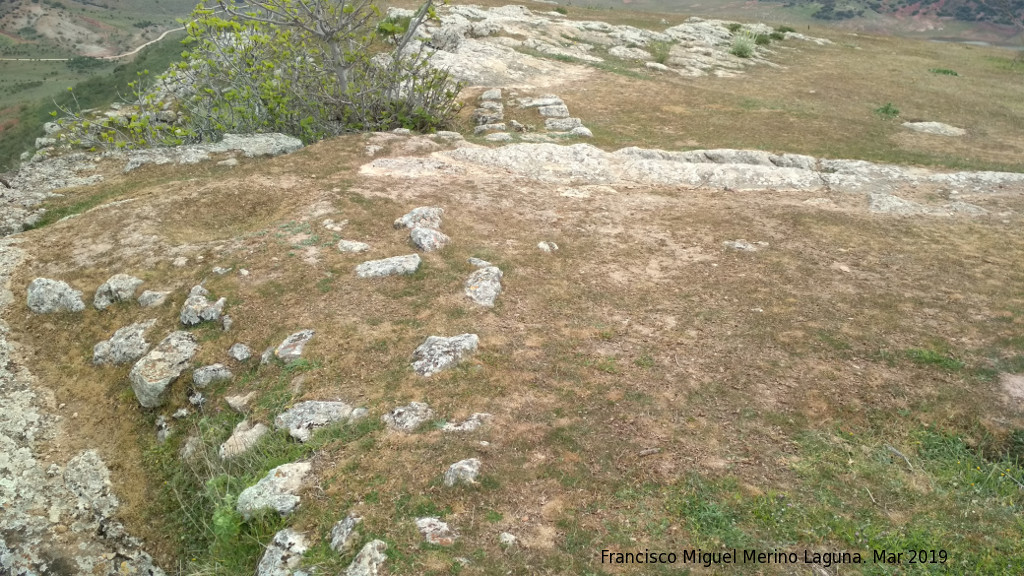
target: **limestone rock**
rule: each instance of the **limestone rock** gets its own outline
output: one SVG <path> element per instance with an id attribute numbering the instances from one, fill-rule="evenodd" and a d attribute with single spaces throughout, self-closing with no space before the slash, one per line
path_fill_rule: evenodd
<path id="1" fill-rule="evenodd" d="M 461 423 L 457 424 L 448 423 L 443 426 L 442 430 L 446 432 L 471 432 L 478 429 L 491 419 L 492 415 L 488 413 L 473 413 L 468 419 Z"/>
<path id="2" fill-rule="evenodd" d="M 222 459 L 229 459 L 243 453 L 256 445 L 262 436 L 269 432 L 269 428 L 260 422 L 252 426 L 247 420 L 244 420 L 236 425 L 231 436 L 223 443 L 219 446 L 219 454 Z"/>
<path id="3" fill-rule="evenodd" d="M 512 135 L 504 132 L 497 132 L 485 136 L 485 140 L 493 142 L 509 142 L 513 141 Z"/>
<path id="4" fill-rule="evenodd" d="M 303 555 L 308 550 L 308 542 L 303 535 L 290 528 L 286 528 L 276 533 L 271 542 L 267 547 L 256 569 L 256 576 L 291 576 L 301 563 Z"/>
<path id="5" fill-rule="evenodd" d="M 356 241 L 344 240 L 340 240 L 337 245 L 338 251 L 346 253 L 358 253 L 365 252 L 370 250 L 370 245 L 366 243 Z"/>
<path id="6" fill-rule="evenodd" d="M 444 484 L 449 487 L 453 486 L 457 483 L 475 484 L 481 465 L 481 460 L 474 458 L 470 458 L 452 464 L 446 472 L 444 476 Z"/>
<path id="7" fill-rule="evenodd" d="M 345 572 L 343 576 L 379 576 L 381 573 L 381 568 L 387 558 L 385 552 L 387 548 L 387 544 L 383 541 L 379 540 L 373 540 L 365 545 L 356 556 Z"/>
<path id="8" fill-rule="evenodd" d="M 724 241 L 722 246 L 739 251 L 751 252 L 755 252 L 762 248 L 766 247 L 770 244 L 762 241 L 751 243 L 743 239 L 739 239 L 734 241 Z"/>
<path id="9" fill-rule="evenodd" d="M 64 483 L 68 490 L 78 498 L 80 508 L 91 511 L 101 517 L 108 517 L 114 513 L 119 505 L 119 501 L 113 492 L 108 469 L 96 450 L 89 450 L 81 453 L 68 461 L 63 474 Z"/>
<path id="10" fill-rule="evenodd" d="M 467 259 L 468 263 L 477 268 L 483 268 L 493 266 L 489 261 L 483 260 L 479 258 L 472 257 Z"/>
<path id="11" fill-rule="evenodd" d="M 104 310 L 112 304 L 118 302 L 129 300 L 133 298 L 136 290 L 144 281 L 140 279 L 126 274 L 116 274 L 110 278 L 97 289 L 94 298 L 94 307 L 99 310 Z"/>
<path id="12" fill-rule="evenodd" d="M 189 394 L 188 399 L 189 403 L 195 407 L 199 407 L 203 406 L 206 402 L 206 398 L 202 393 L 197 391 L 193 391 L 193 392 Z"/>
<path id="13" fill-rule="evenodd" d="M 512 534 L 507 532 L 503 532 L 499 534 L 499 545 L 505 548 L 513 547 L 518 544 L 518 539 Z"/>
<path id="14" fill-rule="evenodd" d="M 355 529 L 362 519 L 360 516 L 350 513 L 346 518 L 337 522 L 333 527 L 331 531 L 331 540 L 330 545 L 331 549 L 340 554 L 346 552 L 358 538 L 358 534 Z"/>
<path id="15" fill-rule="evenodd" d="M 593 134 L 591 130 L 584 126 L 579 126 L 569 131 L 569 135 L 578 137 L 587 138 L 592 138 Z"/>
<path id="16" fill-rule="evenodd" d="M 507 127 L 505 123 L 498 123 L 494 124 L 487 124 L 481 125 L 474 127 L 474 135 L 478 135 L 494 131 L 498 131 L 502 132 L 506 131 Z"/>
<path id="17" fill-rule="evenodd" d="M 390 428 L 404 432 L 411 432 L 415 430 L 424 423 L 433 418 L 434 413 L 427 403 L 412 402 L 408 405 L 396 408 L 381 417 L 381 420 Z"/>
<path id="18" fill-rule="evenodd" d="M 397 275 L 411 275 L 417 271 L 421 261 L 420 257 L 416 254 L 398 256 L 379 260 L 367 261 L 357 266 L 355 270 L 358 277 L 365 278 L 385 277 Z"/>
<path id="19" fill-rule="evenodd" d="M 559 250 L 558 246 L 555 242 L 547 241 L 543 241 L 538 243 L 538 247 L 541 251 L 550 253 Z"/>
<path id="20" fill-rule="evenodd" d="M 450 242 L 450 238 L 436 229 L 417 226 L 411 230 L 410 237 L 414 245 L 421 250 L 425 252 L 429 252 L 439 250 L 443 248 Z"/>
<path id="21" fill-rule="evenodd" d="M 270 509 L 282 515 L 290 514 L 299 505 L 300 497 L 296 494 L 303 488 L 305 479 L 312 467 L 309 462 L 297 462 L 279 466 L 269 471 L 266 476 L 254 485 L 247 488 L 239 494 L 236 506 L 237 511 L 247 520 L 251 519 L 259 510 Z"/>
<path id="22" fill-rule="evenodd" d="M 503 273 L 498 267 L 492 266 L 488 266 L 477 270 L 471 273 L 465 284 L 465 295 L 479 305 L 487 307 L 493 307 L 498 296 L 502 290 L 502 286 L 501 281 L 503 277 Z"/>
<path id="23" fill-rule="evenodd" d="M 201 367 L 196 369 L 193 373 L 193 383 L 196 388 L 204 388 L 210 384 L 218 381 L 229 380 L 234 377 L 233 373 L 223 364 L 217 363 L 210 365 Z"/>
<path id="24" fill-rule="evenodd" d="M 135 361 L 146 353 L 150 345 L 144 340 L 144 334 L 155 324 L 156 320 L 149 320 L 130 325 L 117 330 L 110 339 L 97 343 L 94 347 L 93 364 L 99 365 L 106 364 L 124 364 Z"/>
<path id="25" fill-rule="evenodd" d="M 416 519 L 416 524 L 417 528 L 424 537 L 425 541 L 431 544 L 443 546 L 451 546 L 458 537 L 458 534 L 450 528 L 448 524 L 435 517 L 425 517 Z"/>
<path id="26" fill-rule="evenodd" d="M 441 218 L 444 213 L 443 208 L 437 207 L 417 207 L 401 217 L 394 222 L 394 228 L 413 228 L 417 226 L 439 229 L 441 225 Z"/>
<path id="27" fill-rule="evenodd" d="M 82 292 L 74 289 L 66 283 L 61 281 L 43 278 L 37 278 L 30 283 L 27 293 L 27 305 L 33 312 L 42 314 L 68 311 L 77 312 L 84 310 L 85 305 L 82 299 Z"/>
<path id="28" fill-rule="evenodd" d="M 542 106 L 537 109 L 540 115 L 547 118 L 565 118 L 569 117 L 569 111 L 566 105 L 553 105 L 551 106 Z"/>
<path id="29" fill-rule="evenodd" d="M 252 357 L 252 350 L 246 345 L 242 343 L 235 343 L 229 348 L 228 353 L 229 357 L 239 362 L 243 362 Z"/>
<path id="30" fill-rule="evenodd" d="M 431 336 L 414 351 L 412 367 L 419 374 L 423 376 L 429 376 L 456 365 L 464 358 L 477 350 L 479 339 L 476 334 L 463 334 L 458 336 L 448 337 Z"/>
<path id="31" fill-rule="evenodd" d="M 309 342 L 316 332 L 311 329 L 306 329 L 292 334 L 285 339 L 274 351 L 274 355 L 281 361 L 288 362 L 301 358 L 305 344 Z"/>
<path id="32" fill-rule="evenodd" d="M 249 405 L 256 396 L 256 392 L 248 392 L 250 393 L 229 396 L 225 396 L 224 400 L 228 404 L 231 409 L 243 414 L 248 411 Z"/>
<path id="33" fill-rule="evenodd" d="M 180 317 L 181 323 L 185 325 L 196 325 L 202 322 L 218 320 L 223 311 L 224 306 L 226 302 L 226 298 L 222 298 L 211 304 L 207 298 L 209 292 L 200 285 L 193 287 L 181 310 Z"/>
<path id="34" fill-rule="evenodd" d="M 549 118 L 545 120 L 545 128 L 550 131 L 569 131 L 579 127 L 583 126 L 581 119 L 577 118 Z"/>
<path id="35" fill-rule="evenodd" d="M 480 97 L 481 100 L 486 101 L 500 101 L 502 98 L 502 94 L 501 89 L 497 88 L 493 88 L 484 92 Z"/>
<path id="36" fill-rule="evenodd" d="M 914 131 L 936 135 L 958 137 L 966 134 L 966 130 L 942 123 L 938 122 L 904 122 L 903 126 Z"/>
<path id="37" fill-rule="evenodd" d="M 170 334 L 145 356 L 136 363 L 129 374 L 129 379 L 137 398 L 142 406 L 148 408 L 159 406 L 162 402 L 161 395 L 168 385 L 185 370 L 199 348 L 194 335 L 183 331 L 177 331 Z"/>
<path id="38" fill-rule="evenodd" d="M 170 293 L 169 291 L 157 291 L 145 290 L 138 298 L 138 302 L 141 306 L 146 308 L 158 306 L 165 302 Z"/>
<path id="39" fill-rule="evenodd" d="M 275 419 L 275 426 L 280 429 L 288 429 L 290 435 L 301 442 L 307 441 L 315 430 L 340 421 L 352 422 L 365 416 L 367 412 L 365 408 L 354 408 L 345 402 L 307 401 L 295 405 L 290 409 L 278 415 Z"/>
<path id="40" fill-rule="evenodd" d="M 157 418 L 155 425 L 157 431 L 156 436 L 159 443 L 165 442 L 170 436 L 173 430 L 165 416 L 162 415 Z"/>

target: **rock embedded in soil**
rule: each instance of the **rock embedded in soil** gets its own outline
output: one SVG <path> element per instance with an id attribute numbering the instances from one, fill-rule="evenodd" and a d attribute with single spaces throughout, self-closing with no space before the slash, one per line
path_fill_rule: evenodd
<path id="1" fill-rule="evenodd" d="M 114 303 L 126 301 L 133 299 L 135 293 L 139 286 L 143 285 L 143 280 L 126 274 L 116 274 L 110 278 L 97 289 L 94 298 L 94 307 L 99 310 L 104 310 Z"/>
<path id="2" fill-rule="evenodd" d="M 743 239 L 739 239 L 734 241 L 724 241 L 722 246 L 739 251 L 751 252 L 755 252 L 762 248 L 766 247 L 770 244 L 762 241 L 751 243 Z"/>
<path id="3" fill-rule="evenodd" d="M 502 290 L 502 286 L 501 281 L 503 277 L 502 271 L 498 268 L 494 266 L 488 266 L 477 270 L 471 273 L 465 284 L 465 294 L 477 304 L 486 307 L 493 307 L 497 298 L 500 294 Z"/>
<path id="4" fill-rule="evenodd" d="M 201 367 L 194 370 L 192 378 L 195 388 L 204 388 L 214 382 L 229 380 L 234 377 L 233 373 L 223 364 L 218 363 Z"/>
<path id="5" fill-rule="evenodd" d="M 456 365 L 466 357 L 476 351 L 478 347 L 479 339 L 476 334 L 463 334 L 458 336 L 448 337 L 431 336 L 413 352 L 414 361 L 412 365 L 413 369 L 422 376 L 428 377 L 441 371 Z"/>
<path id="6" fill-rule="evenodd" d="M 436 229 L 417 226 L 412 229 L 410 233 L 411 240 L 416 247 L 425 252 L 430 252 L 442 249 L 450 242 L 451 238 Z"/>
<path id="7" fill-rule="evenodd" d="M 229 357 L 239 362 L 244 362 L 252 357 L 252 350 L 246 345 L 242 343 L 235 343 L 229 348 L 228 353 Z"/>
<path id="8" fill-rule="evenodd" d="M 149 345 L 144 338 L 145 333 L 155 324 L 156 319 L 137 323 L 118 329 L 110 339 L 97 343 L 93 350 L 93 364 L 99 365 L 106 364 L 124 364 L 135 361 L 147 352 Z"/>
<path id="9" fill-rule="evenodd" d="M 966 134 L 966 130 L 943 123 L 937 122 L 904 122 L 902 125 L 907 128 L 918 132 L 936 135 L 956 137 L 962 136 Z"/>
<path id="10" fill-rule="evenodd" d="M 146 290 L 139 296 L 137 301 L 142 307 L 146 308 L 158 306 L 165 302 L 170 293 L 169 291 L 156 291 Z"/>
<path id="11" fill-rule="evenodd" d="M 356 241 L 344 240 L 340 240 L 337 245 L 337 249 L 341 252 L 346 253 L 360 253 L 369 251 L 371 247 L 366 243 Z"/>
<path id="12" fill-rule="evenodd" d="M 379 540 L 373 540 L 365 545 L 356 556 L 344 573 L 344 576 L 379 576 L 383 565 L 387 559 L 385 552 L 387 548 L 386 542 Z"/>
<path id="13" fill-rule="evenodd" d="M 488 422 L 493 416 L 488 413 L 475 413 L 463 422 L 458 424 L 448 423 L 441 428 L 445 432 L 470 432 L 475 431 Z"/>
<path id="14" fill-rule="evenodd" d="M 239 455 L 245 452 L 256 445 L 263 436 L 270 431 L 268 427 L 261 423 L 251 424 L 246 420 L 237 424 L 233 431 L 231 436 L 223 443 L 219 446 L 219 454 L 222 459 L 229 459 Z"/>
<path id="15" fill-rule="evenodd" d="M 61 312 L 81 312 L 86 306 L 82 300 L 82 292 L 73 288 L 67 283 L 62 281 L 43 278 L 37 278 L 30 283 L 27 292 L 27 304 L 30 310 L 36 313 L 43 314 Z"/>
<path id="16" fill-rule="evenodd" d="M 331 538 L 330 545 L 331 549 L 340 554 L 347 552 L 358 538 L 360 536 L 356 530 L 357 525 L 361 522 L 362 518 L 354 513 L 349 513 L 346 518 L 335 523 L 331 531 Z"/>
<path id="17" fill-rule="evenodd" d="M 292 513 L 301 501 L 297 493 L 303 488 L 305 479 L 313 467 L 307 462 L 296 462 L 279 466 L 271 470 L 258 482 L 242 491 L 237 500 L 236 508 L 245 520 L 250 520 L 258 511 L 267 509 L 272 510 L 283 516 Z"/>
<path id="18" fill-rule="evenodd" d="M 502 98 L 502 93 L 501 89 L 497 88 L 493 88 L 487 90 L 481 94 L 480 99 L 482 101 L 500 101 Z"/>
<path id="19" fill-rule="evenodd" d="M 136 363 L 129 374 L 129 380 L 139 402 L 143 407 L 152 408 L 163 403 L 161 396 L 166 387 L 186 369 L 199 348 L 194 335 L 183 331 L 177 331 L 170 334 L 145 356 Z"/>
<path id="20" fill-rule="evenodd" d="M 499 545 L 505 548 L 513 547 L 518 544 L 518 539 L 512 534 L 508 532 L 503 532 L 499 534 Z"/>
<path id="21" fill-rule="evenodd" d="M 304 535 L 290 528 L 285 528 L 275 534 L 271 542 L 267 547 L 256 569 L 256 576 L 291 576 L 299 568 L 304 554 L 308 549 L 309 545 Z"/>
<path id="22" fill-rule="evenodd" d="M 382 416 L 381 419 L 389 428 L 403 432 L 412 432 L 424 423 L 432 419 L 435 414 L 428 404 L 416 402 L 413 402 L 405 406 L 398 407 Z"/>
<path id="23" fill-rule="evenodd" d="M 574 118 L 549 118 L 545 120 L 545 128 L 550 131 L 569 131 L 583 126 L 581 119 L 573 117 Z"/>
<path id="24" fill-rule="evenodd" d="M 414 273 L 418 270 L 421 260 L 417 254 L 409 254 L 411 255 L 398 256 L 380 260 L 368 261 L 361 264 L 356 267 L 355 271 L 358 277 L 363 278 L 368 278 L 385 277 L 399 275 L 410 275 Z"/>
<path id="25" fill-rule="evenodd" d="M 306 329 L 290 335 L 278 346 L 274 350 L 274 355 L 280 360 L 287 363 L 301 358 L 305 346 L 312 338 L 315 334 L 315 330 L 310 329 Z"/>
<path id="26" fill-rule="evenodd" d="M 226 298 L 222 298 L 214 303 L 210 303 L 207 298 L 209 292 L 200 285 L 193 287 L 181 310 L 180 317 L 180 322 L 185 325 L 191 326 L 206 322 L 215 321 L 219 319 L 226 303 Z"/>
<path id="27" fill-rule="evenodd" d="M 394 228 L 413 228 L 418 226 L 439 229 L 441 226 L 441 219 L 444 213 L 444 209 L 439 207 L 418 207 L 394 221 Z"/>
<path id="28" fill-rule="evenodd" d="M 250 393 L 228 396 L 223 397 L 225 401 L 231 409 L 239 413 L 246 413 L 251 403 L 256 396 L 256 392 L 248 392 Z"/>
<path id="29" fill-rule="evenodd" d="M 301 442 L 307 442 L 315 430 L 341 421 L 353 422 L 365 416 L 367 412 L 365 408 L 354 408 L 345 402 L 307 401 L 296 405 L 275 417 L 275 426 L 280 429 L 287 429 L 290 435 Z"/>
<path id="30" fill-rule="evenodd" d="M 458 537 L 458 534 L 450 528 L 448 524 L 435 517 L 423 517 L 415 520 L 417 528 L 424 537 L 424 540 L 428 543 L 443 546 L 451 546 Z"/>
<path id="31" fill-rule="evenodd" d="M 559 250 L 558 246 L 555 242 L 547 241 L 543 241 L 538 243 L 538 247 L 541 251 L 551 253 Z"/>
<path id="32" fill-rule="evenodd" d="M 458 483 L 475 484 L 481 465 L 481 460 L 474 458 L 470 458 L 452 464 L 446 472 L 444 476 L 444 482 L 445 486 L 451 487 Z"/>

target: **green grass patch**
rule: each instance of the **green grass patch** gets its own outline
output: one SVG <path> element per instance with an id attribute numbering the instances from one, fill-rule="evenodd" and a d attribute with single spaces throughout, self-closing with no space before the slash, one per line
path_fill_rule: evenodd
<path id="1" fill-rule="evenodd" d="M 900 110 L 897 108 L 890 102 L 874 110 L 876 114 L 886 119 L 894 119 L 899 116 Z"/>
<path id="2" fill-rule="evenodd" d="M 948 372 L 957 372 L 961 370 L 965 367 L 965 363 L 957 359 L 942 352 L 929 349 L 908 349 L 904 353 L 907 359 L 916 364 L 921 365 L 938 367 Z"/>
<path id="3" fill-rule="evenodd" d="M 953 70 L 949 69 L 941 68 L 932 68 L 928 70 L 933 74 L 952 76 L 959 76 L 957 72 Z"/>

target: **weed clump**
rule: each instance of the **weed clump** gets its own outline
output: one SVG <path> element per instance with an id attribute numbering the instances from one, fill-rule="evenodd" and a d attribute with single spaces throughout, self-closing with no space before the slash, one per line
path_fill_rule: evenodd
<path id="1" fill-rule="evenodd" d="M 899 116 L 900 112 L 890 101 L 883 106 L 876 109 L 875 108 L 875 112 L 884 118 L 889 119 L 893 119 Z"/>
<path id="2" fill-rule="evenodd" d="M 649 49 L 653 57 L 655 62 L 662 64 L 666 64 L 670 56 L 672 45 L 670 42 L 660 41 L 652 41 L 649 45 Z"/>
<path id="3" fill-rule="evenodd" d="M 943 75 L 954 76 L 958 76 L 958 73 L 954 70 L 942 68 L 931 68 L 929 71 L 936 74 Z"/>
<path id="4" fill-rule="evenodd" d="M 755 46 L 755 39 L 750 35 L 745 34 L 734 37 L 730 53 L 741 58 L 749 58 L 754 54 Z"/>

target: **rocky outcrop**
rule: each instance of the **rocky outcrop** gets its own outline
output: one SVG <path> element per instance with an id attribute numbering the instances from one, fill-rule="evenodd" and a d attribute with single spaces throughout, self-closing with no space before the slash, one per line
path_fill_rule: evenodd
<path id="1" fill-rule="evenodd" d="M 180 315 L 180 319 L 181 323 L 187 326 L 191 326 L 199 324 L 203 322 L 209 322 L 218 320 L 223 312 L 223 309 L 226 303 L 226 298 L 221 298 L 214 303 L 208 302 L 209 291 L 200 285 L 196 285 L 192 289 L 182 308 Z"/>
<path id="2" fill-rule="evenodd" d="M 492 415 L 488 413 L 474 413 L 464 421 L 458 424 L 450 423 L 445 424 L 441 429 L 445 432 L 471 432 L 475 431 L 485 424 L 491 419 Z"/>
<path id="3" fill-rule="evenodd" d="M 43 278 L 37 278 L 30 283 L 27 292 L 27 304 L 30 310 L 36 313 L 43 314 L 61 312 L 81 312 L 86 306 L 82 300 L 82 292 L 73 288 L 65 282 L 61 281 Z"/>
<path id="4" fill-rule="evenodd" d="M 129 375 L 132 388 L 140 404 L 147 409 L 158 406 L 163 403 L 162 394 L 167 386 L 177 378 L 186 369 L 199 348 L 194 335 L 183 331 L 177 331 L 170 334 L 145 356 L 134 365 Z"/>
<path id="5" fill-rule="evenodd" d="M 290 528 L 287 528 L 276 533 L 271 542 L 267 547 L 256 569 L 256 576 L 291 576 L 301 564 L 303 554 L 308 550 L 309 545 L 304 535 Z"/>
<path id="6" fill-rule="evenodd" d="M 365 545 L 356 556 L 345 571 L 343 576 L 379 576 L 383 565 L 387 559 L 385 552 L 387 548 L 387 544 L 383 541 L 379 540 L 373 540 Z"/>
<path id="7" fill-rule="evenodd" d="M 475 352 L 478 346 L 479 339 L 476 334 L 463 334 L 452 337 L 445 337 L 431 336 L 414 351 L 412 367 L 421 376 L 430 376 L 456 365 L 466 357 Z"/>
<path id="8" fill-rule="evenodd" d="M 315 430 L 341 421 L 350 422 L 363 418 L 367 413 L 366 408 L 355 408 L 344 402 L 308 401 L 297 404 L 288 410 L 278 415 L 275 419 L 275 426 L 280 429 L 287 429 L 290 435 L 301 442 L 309 440 Z"/>
<path id="9" fill-rule="evenodd" d="M 252 357 L 252 350 L 247 345 L 240 343 L 235 343 L 229 348 L 228 353 L 229 357 L 239 362 L 244 362 Z"/>
<path id="10" fill-rule="evenodd" d="M 418 207 L 394 221 L 394 228 L 411 228 L 420 227 L 438 229 L 441 227 L 441 219 L 444 213 L 443 208 L 437 207 Z"/>
<path id="11" fill-rule="evenodd" d="M 414 273 L 418 270 L 421 260 L 419 256 L 415 254 L 399 256 L 379 260 L 367 261 L 357 266 L 355 270 L 357 276 L 361 278 L 368 278 L 385 277 L 399 275 L 410 275 Z"/>
<path id="12" fill-rule="evenodd" d="M 146 308 L 159 306 L 165 302 L 170 293 L 166 291 L 157 291 L 145 290 L 138 298 L 139 305 Z"/>
<path id="13" fill-rule="evenodd" d="M 100 310 L 104 310 L 114 303 L 132 300 L 137 289 L 144 281 L 140 279 L 126 274 L 116 274 L 103 283 L 96 291 L 93 304 L 96 309 Z"/>
<path id="14" fill-rule="evenodd" d="M 474 458 L 470 458 L 455 463 L 450 466 L 444 475 L 444 482 L 445 486 L 452 487 L 458 483 L 475 484 L 481 467 L 481 460 Z"/>
<path id="15" fill-rule="evenodd" d="M 301 358 L 305 346 L 312 338 L 315 334 L 315 330 L 307 329 L 289 335 L 284 341 L 274 349 L 274 356 L 283 362 L 290 362 Z"/>
<path id="16" fill-rule="evenodd" d="M 97 343 L 93 350 L 93 363 L 97 365 L 108 364 L 124 364 L 135 361 L 147 352 L 149 345 L 144 338 L 145 333 L 155 324 L 156 320 L 150 320 L 130 325 L 117 330 L 110 339 Z"/>
<path id="17" fill-rule="evenodd" d="M 502 286 L 501 281 L 503 277 L 503 273 L 498 267 L 492 266 L 488 266 L 479 269 L 471 273 L 465 284 L 465 293 L 467 297 L 480 306 L 489 307 L 493 307 L 502 290 Z"/>
<path id="18" fill-rule="evenodd" d="M 410 233 L 410 238 L 412 242 L 416 247 L 425 252 L 430 252 L 442 249 L 450 242 L 450 238 L 438 230 L 421 226 L 415 226 Z"/>
<path id="19" fill-rule="evenodd" d="M 201 367 L 194 370 L 192 375 L 193 385 L 197 388 L 204 388 L 210 384 L 219 381 L 229 380 L 234 377 L 233 373 L 223 364 L 219 363 Z"/>
<path id="20" fill-rule="evenodd" d="M 358 538 L 358 532 L 356 532 L 356 528 L 363 518 L 350 512 L 344 519 L 337 522 L 332 528 L 330 546 L 332 550 L 341 554 L 347 552 Z"/>
<path id="21" fill-rule="evenodd" d="M 433 410 L 425 403 L 413 402 L 405 406 L 401 406 L 383 415 L 381 419 L 389 428 L 406 433 L 415 431 L 419 427 L 433 418 L 434 414 Z"/>
<path id="22" fill-rule="evenodd" d="M 300 502 L 299 491 L 303 488 L 305 480 L 311 469 L 311 465 L 307 462 L 298 462 L 279 466 L 269 471 L 266 476 L 254 485 L 247 488 L 239 494 L 236 505 L 237 512 L 245 519 L 249 521 L 258 511 L 267 509 L 272 510 L 283 516 L 292 513 Z"/>

